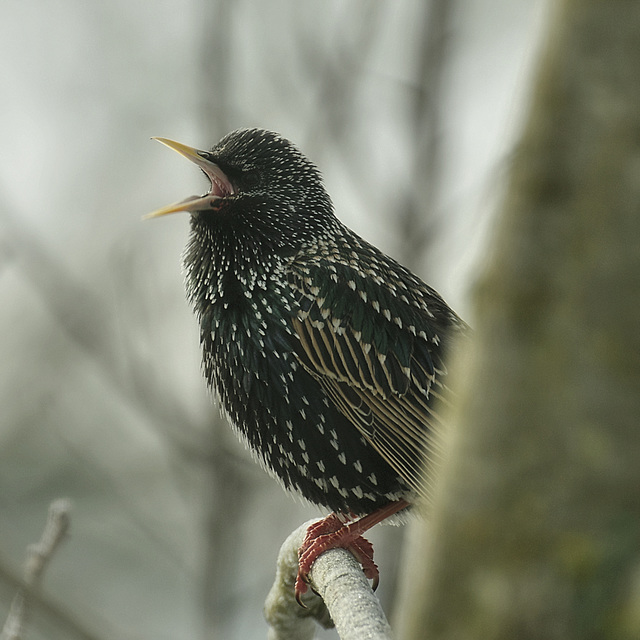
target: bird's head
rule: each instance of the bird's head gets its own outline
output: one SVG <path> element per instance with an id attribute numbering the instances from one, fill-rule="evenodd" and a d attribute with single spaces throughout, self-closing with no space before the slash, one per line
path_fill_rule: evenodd
<path id="1" fill-rule="evenodd" d="M 217 226 L 223 219 L 237 224 L 260 227 L 267 223 L 281 232 L 283 228 L 303 230 L 324 224 L 333 217 L 331 202 L 324 188 L 319 170 L 290 142 L 275 132 L 255 128 L 235 130 L 227 135 L 209 151 L 199 150 L 165 138 L 156 139 L 195 163 L 209 179 L 211 189 L 203 196 L 193 196 L 175 204 L 164 207 L 145 216 L 151 218 L 181 211 L 189 212 L 203 224 Z"/>

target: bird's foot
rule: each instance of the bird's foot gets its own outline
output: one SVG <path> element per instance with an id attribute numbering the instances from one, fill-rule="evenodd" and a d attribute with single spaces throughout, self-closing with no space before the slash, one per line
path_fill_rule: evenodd
<path id="1" fill-rule="evenodd" d="M 349 524 L 349 518 L 341 514 L 333 513 L 309 527 L 298 553 L 299 557 L 299 567 L 295 585 L 295 598 L 303 606 L 300 599 L 301 595 L 307 592 L 309 581 L 309 573 L 315 560 L 326 551 L 335 548 L 343 548 L 351 552 L 362 566 L 365 576 L 373 581 L 372 589 L 376 590 L 379 580 L 378 568 L 373 559 L 373 545 L 363 537 L 357 525 L 359 521 Z"/>
<path id="2" fill-rule="evenodd" d="M 351 552 L 362 566 L 365 576 L 373 581 L 372 588 L 376 590 L 379 580 L 379 570 L 373 559 L 373 545 L 361 535 L 375 525 L 390 516 L 408 507 L 409 503 L 403 499 L 391 503 L 365 516 L 355 520 L 353 515 L 333 513 L 309 527 L 298 553 L 299 559 L 299 565 L 297 577 L 295 583 L 295 598 L 303 606 L 300 599 L 301 595 L 307 592 L 309 581 L 309 573 L 314 562 L 321 554 L 330 549 L 337 548 L 343 548 Z"/>

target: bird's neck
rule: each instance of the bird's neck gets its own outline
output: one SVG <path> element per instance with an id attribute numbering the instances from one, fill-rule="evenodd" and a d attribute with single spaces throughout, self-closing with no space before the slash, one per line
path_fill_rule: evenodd
<path id="1" fill-rule="evenodd" d="M 190 239 L 183 257 L 187 294 L 197 314 L 201 316 L 212 311 L 225 312 L 242 312 L 250 310 L 255 297 L 263 294 L 269 287 L 275 273 L 282 267 L 283 257 L 266 250 L 264 246 L 249 235 L 240 233 L 236 230 L 221 228 L 212 229 L 193 224 Z"/>

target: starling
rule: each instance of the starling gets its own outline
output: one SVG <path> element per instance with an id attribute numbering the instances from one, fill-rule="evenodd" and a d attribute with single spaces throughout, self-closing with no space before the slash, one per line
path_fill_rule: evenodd
<path id="1" fill-rule="evenodd" d="M 429 494 L 432 481 L 429 469 L 442 454 L 436 403 L 444 395 L 445 356 L 455 336 L 467 328 L 436 291 L 408 270 L 357 235 L 337 219 L 317 167 L 291 143 L 276 133 L 256 128 L 232 131 L 209 151 L 198 150 L 164 138 L 156 138 L 199 166 L 211 183 L 207 193 L 155 211 L 148 218 L 185 210 L 191 214 L 191 234 L 183 257 L 187 294 L 199 321 L 204 375 L 226 416 L 264 466 L 285 486 L 334 513 L 310 528 L 301 549 L 296 598 L 306 590 L 307 575 L 315 559 L 326 549 L 338 546 L 351 550 L 376 585 L 378 576 L 371 545 L 361 534 L 382 520 L 409 507 L 419 496 Z"/>

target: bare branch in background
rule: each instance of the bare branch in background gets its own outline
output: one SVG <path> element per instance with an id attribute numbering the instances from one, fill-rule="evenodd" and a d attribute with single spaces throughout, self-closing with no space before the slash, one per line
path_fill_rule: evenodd
<path id="1" fill-rule="evenodd" d="M 204 448 L 200 438 L 201 426 L 195 423 L 174 393 L 162 388 L 160 381 L 154 378 L 142 363 L 131 362 L 131 377 L 124 376 L 119 356 L 122 352 L 122 337 L 116 333 L 113 311 L 107 306 L 105 298 L 98 295 L 65 268 L 61 261 L 20 220 L 23 216 L 17 215 L 6 205 L 0 203 L 0 221 L 7 237 L 6 245 L 9 256 L 32 285 L 68 337 L 94 362 L 111 386 L 126 402 L 142 411 L 181 455 L 188 459 L 202 460 L 210 456 L 229 457 L 233 453 L 222 453 L 218 450 Z"/>
<path id="2" fill-rule="evenodd" d="M 305 42 L 306 34 L 298 30 L 298 50 L 305 59 L 305 63 L 316 86 L 316 113 L 309 118 L 309 143 L 316 147 L 328 148 L 331 144 L 340 153 L 335 156 L 344 159 L 342 166 L 357 182 L 362 182 L 364 176 L 357 174 L 362 165 L 354 155 L 349 132 L 358 121 L 358 106 L 357 95 L 363 89 L 364 83 L 362 71 L 375 50 L 378 42 L 378 31 L 385 26 L 381 16 L 384 8 L 383 4 L 373 3 L 368 5 L 357 25 L 357 36 L 352 44 L 339 37 L 342 33 L 339 29 L 328 55 L 320 56 Z M 300 146 L 306 147 L 308 142 L 300 140 Z"/>
<path id="3" fill-rule="evenodd" d="M 451 0 L 430 0 L 426 5 L 423 21 L 424 32 L 417 53 L 418 59 L 415 88 L 410 112 L 412 116 L 411 127 L 414 139 L 411 187 L 407 194 L 399 216 L 400 244 L 403 249 L 402 261 L 409 268 L 420 273 L 424 258 L 433 239 L 435 227 L 438 223 L 439 183 L 443 161 L 441 151 L 443 81 L 447 65 L 451 23 L 455 2 Z"/>
<path id="4" fill-rule="evenodd" d="M 234 39 L 234 14 L 237 4 L 231 0 L 220 0 L 210 1 L 202 0 L 198 5 L 202 30 L 199 35 L 201 46 L 199 60 L 200 65 L 197 83 L 198 88 L 199 126 L 207 145 L 211 145 L 235 127 L 235 117 L 231 107 L 235 80 L 233 57 L 237 43 Z"/>
<path id="5" fill-rule="evenodd" d="M 0 636 L 0 640 L 24 640 L 24 633 L 29 611 L 43 614 L 57 626 L 63 629 L 68 637 L 74 637 L 80 640 L 103 640 L 107 637 L 112 638 L 118 637 L 112 630 L 108 635 L 99 635 L 88 629 L 79 621 L 75 615 L 50 600 L 39 588 L 45 569 L 61 543 L 66 537 L 70 521 L 70 506 L 67 500 L 61 499 L 53 502 L 49 508 L 48 520 L 39 543 L 28 549 L 28 556 L 24 579 L 18 576 L 0 559 L 0 579 L 18 591 L 12 604 L 5 624 Z M 103 634 L 109 628 L 109 624 L 103 620 L 101 630 Z M 83 580 L 83 576 L 78 579 Z"/>
<path id="6" fill-rule="evenodd" d="M 28 592 L 31 605 L 35 612 L 44 614 L 57 626 L 63 628 L 68 636 L 77 638 L 79 640 L 103 640 L 107 638 L 116 638 L 117 634 L 113 632 L 100 636 L 89 630 L 79 621 L 73 613 L 63 609 L 58 605 L 50 601 L 44 594 L 31 590 L 24 580 L 20 578 L 0 560 L 0 579 L 19 591 Z M 103 622 L 104 627 L 108 627 L 107 623 Z M 4 636 L 0 636 L 4 640 Z"/>
<path id="7" fill-rule="evenodd" d="M 70 520 L 70 504 L 68 500 L 60 499 L 51 503 L 46 524 L 39 542 L 28 547 L 24 578 L 24 588 L 20 589 L 13 601 L 6 621 L 0 636 L 0 640 L 24 640 L 26 626 L 31 605 L 31 593 L 37 591 L 40 587 L 45 570 L 59 546 L 66 536 L 68 531 Z"/>

